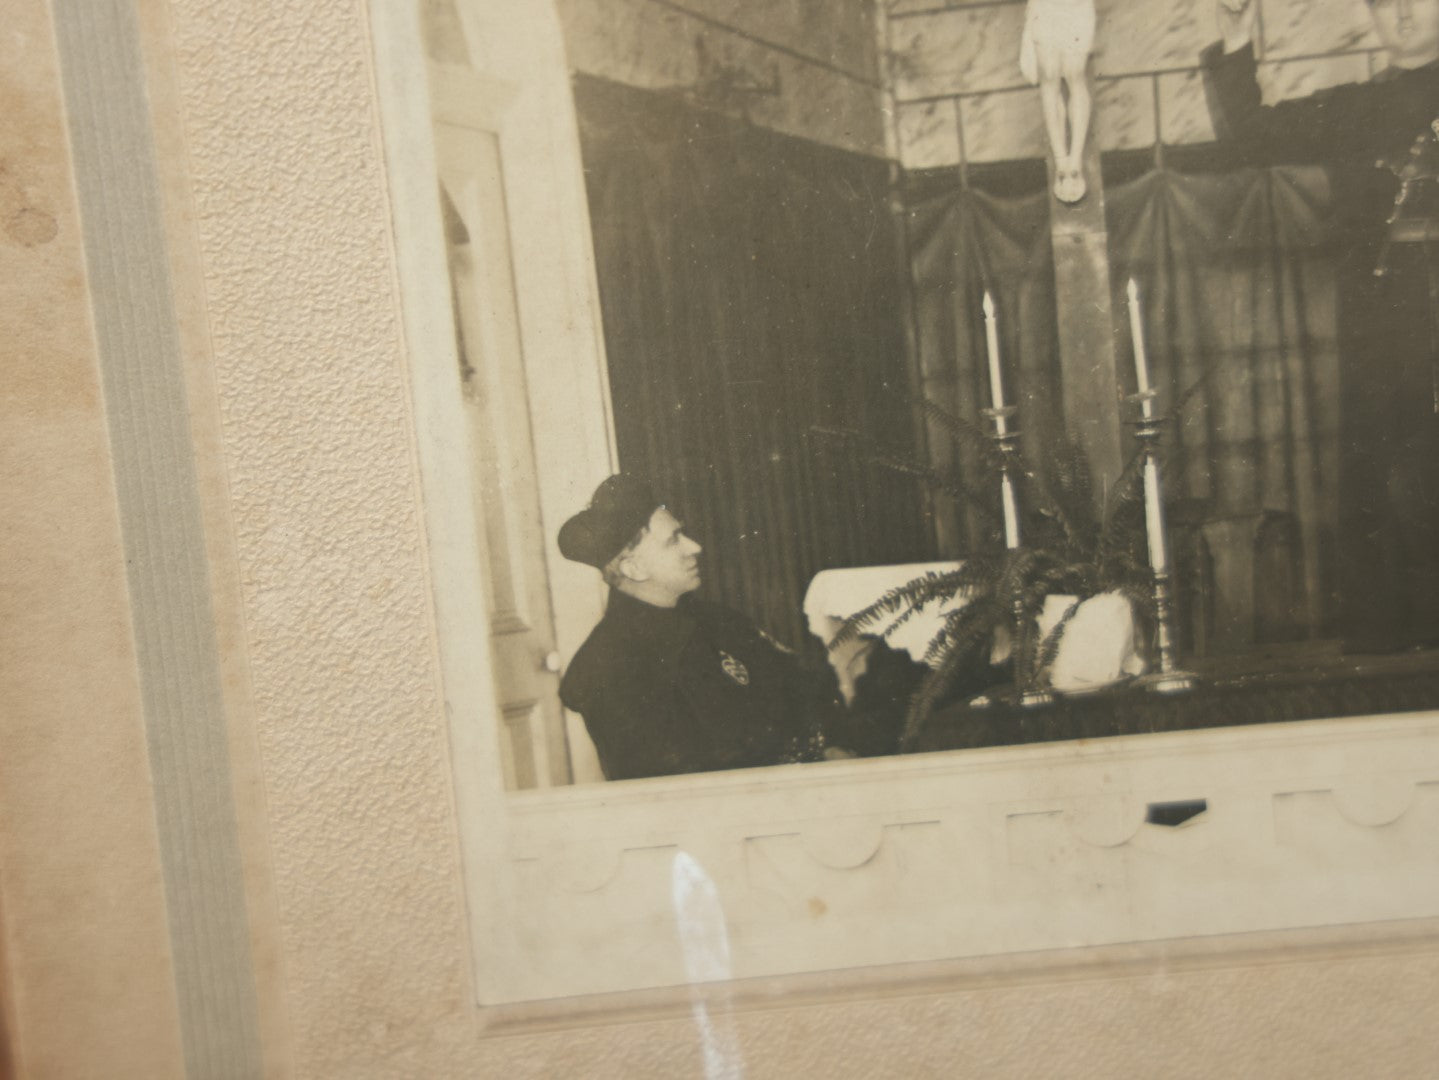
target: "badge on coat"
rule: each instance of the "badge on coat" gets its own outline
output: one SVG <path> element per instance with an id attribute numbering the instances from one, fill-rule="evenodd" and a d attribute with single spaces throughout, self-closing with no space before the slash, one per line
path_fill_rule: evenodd
<path id="1" fill-rule="evenodd" d="M 721 650 L 720 653 L 722 669 L 728 677 L 740 686 L 747 686 L 750 681 L 748 670 L 742 662 L 727 652 Z"/>

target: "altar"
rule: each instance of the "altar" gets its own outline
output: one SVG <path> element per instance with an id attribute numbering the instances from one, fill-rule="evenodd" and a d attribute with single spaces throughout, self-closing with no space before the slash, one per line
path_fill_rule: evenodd
<path id="1" fill-rule="evenodd" d="M 1283 656 L 1246 656 L 1243 663 L 1227 662 L 1197 666 L 1202 674 L 1193 689 L 1174 694 L 1154 693 L 1126 682 L 1089 693 L 1057 695 L 1050 702 L 1035 706 L 992 701 L 960 703 L 935 711 L 924 724 L 911 748 L 915 752 L 1043 743 L 1350 716 L 1373 716 L 1429 710 L 1439 698 L 1439 656 L 1431 651 L 1392 656 L 1343 657 L 1336 651 L 1308 649 Z"/>
<path id="2" fill-rule="evenodd" d="M 911 752 L 970 749 L 1362 715 L 1382 715 L 1432 709 L 1439 696 L 1439 650 L 1417 649 L 1391 654 L 1346 654 L 1333 641 L 1248 645 L 1243 651 L 1184 657 L 1194 677 L 1191 689 L 1161 693 L 1137 678 L 1144 670 L 1142 643 L 1134 643 L 1130 626 L 1077 631 L 1064 677 L 1043 699 L 1022 705 L 1012 684 L 942 706 L 922 721 L 906 749 Z M 806 594 L 804 611 L 810 632 L 823 643 L 846 702 L 865 673 L 870 649 L 877 640 L 923 664 L 949 614 L 965 604 L 963 596 L 924 604 L 903 618 L 891 613 L 875 620 L 865 634 L 840 634 L 848 618 L 909 582 L 954 571 L 960 562 L 938 562 L 828 570 L 815 576 Z M 1040 633 L 1054 629 L 1060 604 L 1050 603 L 1040 617 Z M 989 658 L 997 665 L 1007 660 L 1009 642 L 996 640 Z M 1108 632 L 1113 643 L 1096 639 Z"/>

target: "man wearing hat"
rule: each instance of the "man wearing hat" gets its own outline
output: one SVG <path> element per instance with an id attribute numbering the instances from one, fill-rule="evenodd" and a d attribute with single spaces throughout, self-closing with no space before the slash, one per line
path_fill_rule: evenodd
<path id="1" fill-rule="evenodd" d="M 842 706 L 789 653 L 775 644 L 743 614 L 690 595 L 700 586 L 699 546 L 670 511 L 655 499 L 646 483 L 618 474 L 601 483 L 588 508 L 566 521 L 557 540 L 564 557 L 598 567 L 611 589 L 606 613 L 571 661 L 560 688 L 563 703 L 583 716 L 606 778 L 612 780 L 819 760 L 825 756 L 824 723 L 843 718 Z"/>

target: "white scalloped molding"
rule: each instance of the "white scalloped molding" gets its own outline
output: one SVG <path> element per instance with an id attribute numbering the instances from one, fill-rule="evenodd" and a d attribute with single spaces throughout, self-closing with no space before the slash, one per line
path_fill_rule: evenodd
<path id="1" fill-rule="evenodd" d="M 743 978 L 1123 943 L 1439 916 L 1439 716 L 1426 714 L 1223 729 L 648 781 L 511 798 L 508 817 L 519 873 L 512 920 L 491 929 L 513 935 L 523 962 L 490 988 L 496 1002 L 631 990 L 684 982 L 682 939 L 668 893 L 669 867 L 683 851 L 713 880 L 729 924 L 733 977 Z M 1144 823 L 1149 804 L 1203 798 L 1208 810 L 1177 827 Z"/>

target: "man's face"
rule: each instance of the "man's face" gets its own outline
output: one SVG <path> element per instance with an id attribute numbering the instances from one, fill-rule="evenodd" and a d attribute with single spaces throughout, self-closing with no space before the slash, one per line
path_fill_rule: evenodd
<path id="1" fill-rule="evenodd" d="M 671 607 L 682 596 L 697 589 L 701 582 L 698 559 L 702 547 L 684 533 L 682 524 L 665 508 L 661 507 L 652 514 L 647 530 L 632 550 L 622 557 L 622 573 L 637 585 L 636 590 L 649 602 Z"/>
<path id="2" fill-rule="evenodd" d="M 1373 0 L 1370 7 L 1377 35 L 1389 54 L 1390 61 L 1395 67 L 1408 68 L 1418 67 L 1439 58 L 1439 0 Z"/>

